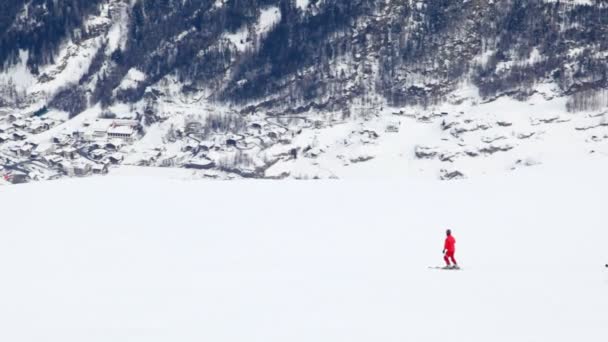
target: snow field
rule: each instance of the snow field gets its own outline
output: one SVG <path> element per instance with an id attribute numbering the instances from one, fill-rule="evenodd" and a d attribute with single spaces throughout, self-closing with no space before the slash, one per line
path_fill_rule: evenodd
<path id="1" fill-rule="evenodd" d="M 606 164 L 600 160 L 553 170 L 540 166 L 512 173 L 509 177 L 483 178 L 455 182 L 355 181 L 281 182 L 274 181 L 186 182 L 155 176 L 141 178 L 118 176 L 66 180 L 0 188 L 3 225 L 0 231 L 0 340 L 15 341 L 313 341 L 603 341 L 608 334 L 608 282 L 605 216 Z M 440 265 L 443 231 L 451 227 L 457 240 L 457 256 L 464 271 L 428 270 L 428 266 Z"/>

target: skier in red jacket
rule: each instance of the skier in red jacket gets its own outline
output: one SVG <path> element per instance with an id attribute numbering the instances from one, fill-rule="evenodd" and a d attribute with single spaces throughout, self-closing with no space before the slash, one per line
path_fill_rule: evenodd
<path id="1" fill-rule="evenodd" d="M 455 252 L 455 242 L 456 244 L 455 238 L 452 236 L 450 228 L 446 232 L 446 237 L 444 245 L 443 253 L 444 255 L 444 259 L 448 268 L 458 268 L 458 265 L 456 261 L 454 256 Z M 452 262 L 453 266 L 451 265 L 450 261 Z"/>

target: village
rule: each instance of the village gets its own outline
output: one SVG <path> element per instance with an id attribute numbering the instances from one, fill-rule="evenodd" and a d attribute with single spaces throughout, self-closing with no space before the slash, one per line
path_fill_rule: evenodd
<path id="1" fill-rule="evenodd" d="M 108 172 L 110 166 L 118 164 L 124 159 L 124 155 L 118 152 L 122 147 L 133 142 L 140 135 L 141 127 L 137 121 L 99 118 L 85 123 L 79 128 L 74 129 L 70 132 L 62 131 L 54 135 L 48 135 L 43 140 L 39 138 L 64 122 L 44 117 L 45 110 L 40 110 L 29 114 L 10 114 L 0 117 L 0 172 L 4 182 L 15 183 L 22 183 L 30 181 L 55 179 L 68 176 L 86 176 L 94 174 L 104 174 Z"/>
<path id="2" fill-rule="evenodd" d="M 186 168 L 205 173 L 206 177 L 217 178 L 219 174 L 240 177 L 263 177 L 263 170 L 269 163 L 260 152 L 274 146 L 284 146 L 286 150 L 277 157 L 294 157 L 295 152 L 288 148 L 291 140 L 304 128 L 322 124 L 299 117 L 284 118 L 268 117 L 258 120 L 245 120 L 237 114 L 187 116 L 167 132 L 155 131 L 151 134 L 163 134 L 162 142 L 150 145 L 136 145 L 146 134 L 139 120 L 118 118 L 111 113 L 82 121 L 77 125 L 61 120 L 45 116 L 46 109 L 30 113 L 0 113 L 0 173 L 3 183 L 24 183 L 33 181 L 107 174 L 114 166 L 125 165 Z"/>

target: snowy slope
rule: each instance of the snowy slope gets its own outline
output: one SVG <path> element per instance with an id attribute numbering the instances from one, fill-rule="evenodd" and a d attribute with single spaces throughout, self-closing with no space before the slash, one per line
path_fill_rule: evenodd
<path id="1" fill-rule="evenodd" d="M 334 177 L 343 179 L 388 177 L 437 178 L 450 179 L 449 174 L 454 173 L 461 177 L 472 178 L 489 174 L 500 175 L 516 169 L 547 163 L 556 167 L 598 155 L 608 156 L 608 112 L 604 106 L 596 110 L 573 112 L 567 110 L 567 98 L 556 96 L 554 84 L 536 85 L 534 95 L 524 102 L 505 96 L 485 102 L 479 95 L 477 88 L 465 84 L 452 94 L 450 101 L 427 108 L 413 106 L 398 108 L 385 107 L 381 109 L 352 108 L 354 118 L 333 122 L 319 129 L 307 129 L 293 137 L 290 145 L 273 147 L 266 152 L 270 156 L 296 148 L 302 152 L 300 158 L 281 160 L 266 171 L 266 176 L 287 175 L 298 178 L 323 178 Z"/>
<path id="2" fill-rule="evenodd" d="M 605 216 L 606 163 L 600 159 L 556 169 L 541 166 L 515 172 L 506 177 L 488 177 L 454 182 L 346 181 L 302 182 L 183 182 L 155 176 L 140 178 L 114 176 L 66 180 L 0 188 L 3 225 L 0 231 L 0 340 L 7 341 L 401 341 L 604 341 L 608 333 L 608 281 Z M 444 228 L 453 228 L 457 241 L 457 256 L 464 269 L 460 272 L 428 270 L 427 266 L 440 264 Z"/>

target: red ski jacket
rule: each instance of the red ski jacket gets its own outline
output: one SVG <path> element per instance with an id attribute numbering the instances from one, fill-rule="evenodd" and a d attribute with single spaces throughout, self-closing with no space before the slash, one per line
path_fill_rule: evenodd
<path id="1" fill-rule="evenodd" d="M 445 239 L 444 248 L 446 250 L 449 252 L 454 252 L 455 250 L 455 244 L 456 242 L 454 237 L 450 235 Z"/>

